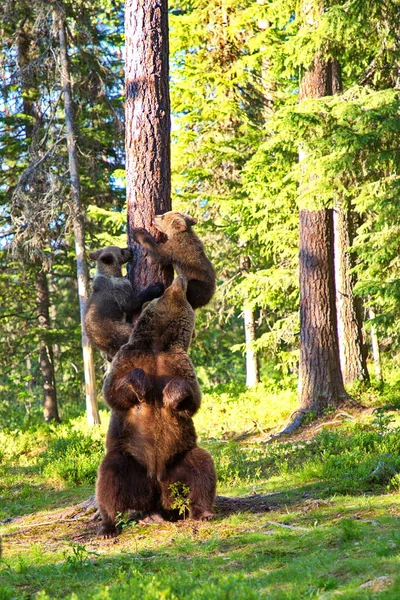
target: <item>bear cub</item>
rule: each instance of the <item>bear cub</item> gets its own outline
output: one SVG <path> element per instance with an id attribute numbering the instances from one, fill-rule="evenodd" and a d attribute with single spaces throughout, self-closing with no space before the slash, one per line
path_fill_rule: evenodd
<path id="1" fill-rule="evenodd" d="M 88 301 L 85 319 L 86 332 L 91 342 L 106 354 L 108 360 L 110 361 L 122 345 L 128 341 L 132 328 L 130 321 L 138 315 L 144 303 L 161 295 L 164 289 L 162 283 L 151 284 L 135 297 L 131 283 L 122 276 L 122 265 L 130 261 L 132 257 L 131 251 L 127 248 L 120 248 L 113 245 L 90 253 L 89 258 L 97 262 L 97 272 L 94 279 L 92 293 Z"/>
<path id="2" fill-rule="evenodd" d="M 170 485 L 179 481 L 189 487 L 189 516 L 194 519 L 205 520 L 212 518 L 216 486 L 216 473 L 211 456 L 198 446 L 192 417 L 199 408 L 201 395 L 193 365 L 187 353 L 194 327 L 194 312 L 186 298 L 187 279 L 179 275 L 165 292 L 163 296 L 150 302 L 144 309 L 132 331 L 128 343 L 121 347 L 113 360 L 103 388 L 104 397 L 112 412 L 106 443 L 106 454 L 99 468 L 96 495 L 102 523 L 99 535 L 107 537 L 117 536 L 116 513 L 132 510 L 150 515 L 164 510 L 169 511 L 172 503 Z"/>
<path id="3" fill-rule="evenodd" d="M 210 301 L 215 292 L 216 284 L 216 277 L 214 269 L 210 261 L 207 257 L 202 243 L 192 230 L 192 226 L 197 223 L 197 219 L 175 211 L 171 211 L 154 217 L 154 226 L 168 237 L 164 243 L 157 243 L 149 232 L 140 228 L 133 230 L 133 239 L 147 250 L 152 258 L 165 265 L 172 264 L 177 274 L 186 276 L 188 280 L 187 300 L 194 309 L 204 306 Z"/>

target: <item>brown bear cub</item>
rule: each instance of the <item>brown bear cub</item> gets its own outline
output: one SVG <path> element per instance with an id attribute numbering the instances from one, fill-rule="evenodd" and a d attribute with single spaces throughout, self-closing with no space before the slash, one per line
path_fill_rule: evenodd
<path id="1" fill-rule="evenodd" d="M 161 295 L 164 289 L 162 283 L 152 284 L 135 297 L 131 283 L 122 276 L 122 265 L 131 260 L 132 256 L 131 251 L 127 248 L 123 249 L 115 246 L 110 246 L 90 253 L 89 258 L 97 261 L 97 271 L 93 284 L 93 290 L 88 302 L 85 318 L 86 331 L 89 338 L 100 350 L 106 353 L 107 359 L 111 360 L 121 346 L 128 341 L 132 328 L 131 320 L 140 313 L 141 308 L 144 303 Z"/>
<path id="2" fill-rule="evenodd" d="M 204 250 L 202 243 L 192 230 L 192 226 L 197 223 L 197 219 L 174 211 L 170 211 L 163 214 L 155 216 L 154 223 L 156 228 L 167 236 L 167 241 L 163 243 L 157 243 L 151 235 L 144 229 L 133 229 L 133 239 L 147 250 L 152 257 L 162 264 L 172 264 L 178 275 L 185 275 L 188 279 L 188 285 L 187 298 L 193 309 L 206 305 L 211 299 L 215 292 L 216 284 L 216 278 L 214 269 Z"/>
<path id="3" fill-rule="evenodd" d="M 106 454 L 99 468 L 96 493 L 102 524 L 99 535 L 109 537 L 117 535 L 116 514 L 129 510 L 138 511 L 149 515 L 171 508 L 170 485 L 179 481 L 189 487 L 189 516 L 194 519 L 205 520 L 212 518 L 216 486 L 216 475 L 211 455 L 196 445 L 196 435 L 192 417 L 199 407 L 201 395 L 192 363 L 187 354 L 194 326 L 194 313 L 186 298 L 187 279 L 180 275 L 160 298 L 152 301 L 146 306 L 133 329 L 128 343 L 121 348 L 112 362 L 110 371 L 105 380 L 103 391 L 105 399 L 112 411 L 106 443 Z"/>

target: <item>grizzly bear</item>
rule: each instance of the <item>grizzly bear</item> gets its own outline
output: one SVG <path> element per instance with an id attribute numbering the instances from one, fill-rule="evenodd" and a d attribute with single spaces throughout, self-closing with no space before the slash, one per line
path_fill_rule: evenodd
<path id="1" fill-rule="evenodd" d="M 99 468 L 96 496 L 102 523 L 99 535 L 111 538 L 119 533 L 115 522 L 117 513 L 132 510 L 149 514 L 171 509 L 170 485 L 179 481 L 189 487 L 189 517 L 198 520 L 206 520 L 213 517 L 212 507 L 215 498 L 216 474 L 211 456 L 196 445 L 196 435 L 192 417 L 199 407 L 201 394 L 192 363 L 187 354 L 194 326 L 194 313 L 186 298 L 187 279 L 181 275 L 175 279 L 163 296 L 150 302 L 143 311 L 132 331 L 129 342 L 122 347 L 113 360 L 103 388 L 104 397 L 112 412 L 106 443 L 106 454 Z"/>
<path id="2" fill-rule="evenodd" d="M 185 275 L 188 279 L 187 299 L 194 309 L 204 306 L 210 301 L 215 292 L 216 284 L 216 278 L 214 269 L 204 250 L 202 243 L 192 230 L 192 226 L 197 223 L 197 219 L 175 211 L 171 211 L 155 216 L 154 223 L 156 228 L 167 236 L 167 240 L 163 243 L 157 243 L 148 231 L 141 228 L 133 229 L 133 239 L 147 250 L 152 258 L 165 265 L 172 264 L 178 274 Z"/>
<path id="3" fill-rule="evenodd" d="M 85 325 L 87 334 L 91 342 L 95 344 L 100 350 L 106 353 L 107 359 L 111 360 L 121 346 L 128 341 L 132 328 L 130 321 L 138 315 L 144 303 L 161 295 L 164 288 L 162 283 L 154 283 L 145 288 L 140 294 L 135 297 L 131 283 L 122 276 L 122 265 L 131 260 L 132 254 L 128 248 L 123 249 L 115 246 L 110 246 L 90 253 L 89 258 L 97 261 L 97 271 L 93 284 L 93 290 L 88 302 L 85 317 Z"/>

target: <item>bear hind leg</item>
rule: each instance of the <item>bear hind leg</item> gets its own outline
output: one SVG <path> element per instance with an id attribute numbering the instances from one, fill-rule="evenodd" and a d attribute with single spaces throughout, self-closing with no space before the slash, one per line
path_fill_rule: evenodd
<path id="1" fill-rule="evenodd" d="M 209 520 L 215 517 L 213 510 L 216 491 L 216 474 L 212 458 L 205 450 L 196 447 L 188 452 L 168 469 L 165 478 L 161 483 L 162 495 L 162 504 L 164 508 L 171 509 L 171 505 L 173 501 L 171 494 L 170 485 L 174 483 L 179 482 L 189 487 L 190 490 L 188 498 L 189 502 L 189 517 L 195 520 Z"/>
<path id="2" fill-rule="evenodd" d="M 130 510 L 151 512 L 158 504 L 159 493 L 154 484 L 147 476 L 146 470 L 138 463 L 136 459 L 128 454 L 114 452 L 107 454 L 100 465 L 96 489 L 96 496 L 102 523 L 98 535 L 105 538 L 116 537 L 122 529 L 116 524 L 117 514 Z"/>

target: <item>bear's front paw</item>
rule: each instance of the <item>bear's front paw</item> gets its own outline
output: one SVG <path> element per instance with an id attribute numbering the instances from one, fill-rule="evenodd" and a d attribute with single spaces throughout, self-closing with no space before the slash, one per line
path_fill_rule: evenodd
<path id="1" fill-rule="evenodd" d="M 135 242 L 141 245 L 143 245 L 147 242 L 153 242 L 153 239 L 151 235 L 146 229 L 142 228 L 136 228 L 132 230 L 132 237 Z"/>
<path id="2" fill-rule="evenodd" d="M 155 282 L 151 284 L 146 288 L 147 293 L 154 299 L 154 298 L 158 298 L 163 294 L 165 287 L 164 289 L 164 284 L 160 282 Z"/>
<path id="3" fill-rule="evenodd" d="M 186 381 L 184 379 L 174 378 L 165 387 L 163 391 L 163 402 L 164 406 L 173 410 L 186 410 L 191 408 L 192 404 L 192 392 Z"/>
<path id="4" fill-rule="evenodd" d="M 124 376 L 124 383 L 132 387 L 134 392 L 136 395 L 139 402 L 144 402 L 150 390 L 150 382 L 147 376 L 143 370 L 139 368 L 134 369 Z"/>

